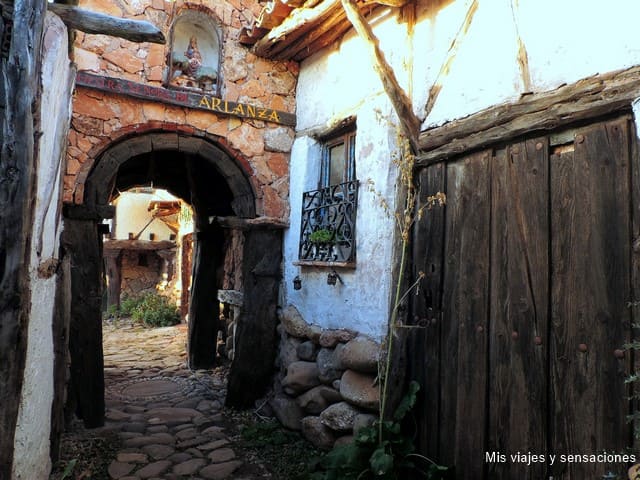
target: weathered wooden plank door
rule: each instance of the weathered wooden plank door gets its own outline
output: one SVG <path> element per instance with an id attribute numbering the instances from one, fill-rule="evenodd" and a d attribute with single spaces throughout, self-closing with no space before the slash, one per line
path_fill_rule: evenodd
<path id="1" fill-rule="evenodd" d="M 492 173 L 491 266 L 489 319 L 489 369 L 490 375 L 488 387 L 489 407 L 486 413 L 488 420 L 488 446 L 480 450 L 491 452 L 534 452 L 545 454 L 547 446 L 546 424 L 547 368 L 547 357 L 542 341 L 548 337 L 547 313 L 548 309 L 548 246 L 547 235 L 549 230 L 548 209 L 548 147 L 546 139 L 541 138 L 515 144 L 496 151 L 493 160 Z M 487 464 L 489 478 L 496 477 L 538 480 L 544 478 L 546 465 L 540 462 L 532 465 L 510 462 L 502 463 L 482 462 Z"/>
<path id="2" fill-rule="evenodd" d="M 623 382 L 626 362 L 613 354 L 628 338 L 630 314 L 627 304 L 631 299 L 630 274 L 630 196 L 629 121 L 622 119 L 579 130 L 569 149 L 551 156 L 552 276 L 552 296 L 550 349 L 552 393 L 551 444 L 558 453 L 590 453 L 622 451 L 627 444 L 629 432 L 625 420 L 625 400 L 627 393 Z M 593 478 L 606 472 L 620 470 L 616 465 L 600 465 L 596 471 L 592 464 L 579 462 L 560 465 L 565 474 L 559 478 Z"/>
<path id="3" fill-rule="evenodd" d="M 624 379 L 632 361 L 619 350 L 630 339 L 631 312 L 627 305 L 639 288 L 632 282 L 632 224 L 639 225 L 631 201 L 639 187 L 632 179 L 631 151 L 636 151 L 628 116 L 559 134 L 529 139 L 424 168 L 419 174 L 421 199 L 444 189 L 448 197 L 445 210 L 432 212 L 414 230 L 414 270 L 427 273 L 420 295 L 412 304 L 412 317 L 425 327 L 413 344 L 412 375 L 423 384 L 419 436 L 422 453 L 443 463 L 455 466 L 455 479 L 595 479 L 610 471 L 622 474 L 627 465 L 580 462 L 549 464 L 549 454 L 592 454 L 623 451 L 631 442 L 630 428 L 625 419 L 629 407 Z M 547 461 L 529 464 L 511 460 L 512 453 L 544 455 Z"/>
<path id="4" fill-rule="evenodd" d="M 487 381 L 486 357 L 487 353 L 487 322 L 489 267 L 490 190 L 490 166 L 488 152 L 482 152 L 448 165 L 447 174 L 448 210 L 452 213 L 446 216 L 445 231 L 445 261 L 443 287 L 443 304 L 448 306 L 443 312 L 441 340 L 442 369 L 447 374 L 442 376 L 441 393 L 441 452 L 446 463 L 460 465 L 459 472 L 465 478 L 482 478 L 483 463 L 464 461 L 470 452 L 483 450 L 485 442 L 484 415 L 487 409 L 485 390 Z M 468 435 L 469 430 L 475 431 L 477 435 Z"/>

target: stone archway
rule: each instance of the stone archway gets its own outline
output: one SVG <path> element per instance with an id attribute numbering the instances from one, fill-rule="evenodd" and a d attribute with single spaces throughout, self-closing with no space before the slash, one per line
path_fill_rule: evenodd
<path id="1" fill-rule="evenodd" d="M 281 225 L 274 225 L 269 222 L 250 220 L 256 218 L 256 201 L 249 174 L 242 161 L 225 147 L 202 137 L 182 135 L 174 132 L 153 131 L 129 137 L 110 145 L 99 154 L 85 180 L 82 205 L 66 205 L 65 242 L 72 253 L 72 324 L 70 338 L 72 383 L 71 392 L 77 402 L 76 411 L 89 427 L 103 423 L 104 401 L 104 383 L 101 323 L 101 300 L 103 291 L 101 221 L 113 215 L 113 208 L 108 205 L 114 192 L 152 182 L 155 186 L 167 189 L 193 206 L 196 229 L 194 250 L 189 329 L 189 363 L 192 368 L 210 368 L 215 363 L 215 346 L 219 315 L 217 297 L 216 269 L 223 261 L 224 228 L 242 230 L 246 254 L 242 261 L 245 297 L 243 324 L 238 326 L 245 339 L 236 343 L 236 352 L 229 379 L 228 404 L 248 406 L 268 385 L 275 352 L 276 307 L 281 255 Z"/>

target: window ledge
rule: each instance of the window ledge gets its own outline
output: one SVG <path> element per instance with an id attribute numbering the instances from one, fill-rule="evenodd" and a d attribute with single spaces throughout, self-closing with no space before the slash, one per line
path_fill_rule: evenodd
<path id="1" fill-rule="evenodd" d="M 325 261 L 303 260 L 298 261 L 294 261 L 293 265 L 297 266 L 322 267 L 343 268 L 352 269 L 356 268 L 356 262 L 335 262 Z"/>

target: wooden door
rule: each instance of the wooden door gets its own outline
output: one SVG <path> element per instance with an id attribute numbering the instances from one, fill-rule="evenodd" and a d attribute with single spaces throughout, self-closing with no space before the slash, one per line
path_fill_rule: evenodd
<path id="1" fill-rule="evenodd" d="M 630 365 L 629 354 L 622 356 L 620 350 L 630 337 L 630 310 L 627 305 L 633 298 L 632 226 L 636 215 L 632 205 L 638 199 L 636 182 L 632 182 L 632 124 L 628 116 L 559 134 L 529 139 L 425 168 L 419 173 L 421 199 L 443 189 L 448 196 L 445 210 L 432 212 L 415 228 L 414 268 L 427 273 L 420 296 L 413 302 L 413 316 L 425 326 L 412 356 L 412 375 L 423 384 L 423 400 L 418 411 L 422 452 L 446 465 L 455 465 L 456 479 L 595 479 L 610 471 L 622 474 L 627 465 L 623 463 L 562 462 L 558 456 L 551 466 L 550 455 L 620 452 L 631 443 L 631 434 L 625 418 L 629 408 L 624 380 Z M 518 461 L 517 453 L 539 455 L 534 462 Z"/>

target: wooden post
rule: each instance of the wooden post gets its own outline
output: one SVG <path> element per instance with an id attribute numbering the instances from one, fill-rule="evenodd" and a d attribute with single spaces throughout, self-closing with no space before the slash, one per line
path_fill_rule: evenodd
<path id="1" fill-rule="evenodd" d="M 76 414 L 83 419 L 85 426 L 90 428 L 104 425 L 105 402 L 104 397 L 104 366 L 102 336 L 102 302 L 103 280 L 102 239 L 97 227 L 97 222 L 93 220 L 83 220 L 66 218 L 63 238 L 63 243 L 71 258 L 71 282 L 72 300 L 69 339 L 69 346 L 71 361 L 71 377 L 69 393 L 72 402 L 76 401 Z"/>
<path id="2" fill-rule="evenodd" d="M 217 269 L 223 260 L 221 253 L 221 246 L 224 238 L 222 229 L 216 225 L 211 225 L 207 230 L 196 233 L 193 258 L 193 276 L 189 311 L 188 336 L 188 348 L 189 366 L 194 369 L 208 369 L 215 366 L 217 333 L 219 328 L 219 304 L 217 298 L 218 285 L 217 280 Z"/>
<path id="3" fill-rule="evenodd" d="M 229 372 L 226 405 L 233 407 L 243 408 L 252 406 L 254 401 L 262 396 L 270 383 L 273 371 L 276 352 L 276 329 L 277 321 L 276 310 L 279 282 L 281 277 L 282 241 L 282 230 L 275 228 L 250 228 L 244 232 L 245 238 L 243 260 L 243 312 L 237 326 L 234 359 Z"/>
<path id="4" fill-rule="evenodd" d="M 72 5 L 68 5 L 57 3 L 47 3 L 48 10 L 58 15 L 69 29 L 76 29 L 87 33 L 98 34 L 103 34 L 122 38 L 134 42 L 147 42 L 163 44 L 166 43 L 163 33 L 154 25 L 146 21 L 126 19 L 82 9 Z"/>
<path id="5" fill-rule="evenodd" d="M 374 70 L 379 75 L 386 93 L 391 101 L 400 121 L 402 132 L 410 142 L 413 152 L 418 153 L 418 138 L 421 122 L 413 111 L 411 101 L 400 85 L 396 78 L 394 71 L 388 63 L 379 45 L 379 41 L 370 26 L 357 7 L 354 0 L 341 0 L 346 15 L 356 31 L 370 51 Z"/>
<path id="6" fill-rule="evenodd" d="M 65 420 L 64 410 L 65 406 L 64 401 L 68 378 L 67 372 L 69 349 L 68 345 L 71 302 L 71 296 L 70 259 L 69 254 L 63 251 L 60 265 L 58 269 L 58 275 L 56 283 L 56 298 L 52 329 L 54 346 L 54 389 L 55 393 L 52 408 L 51 432 L 50 436 L 51 442 L 51 459 L 54 464 L 59 459 L 60 445 L 60 436 L 64 430 Z"/>
<path id="7" fill-rule="evenodd" d="M 29 270 L 30 234 L 33 222 L 35 195 L 34 189 L 35 147 L 35 137 L 39 128 L 39 120 L 33 116 L 39 109 L 39 69 L 45 2 L 24 0 L 19 2 L 4 2 L 0 19 L 0 31 L 3 40 L 0 51 L 0 147 L 0 206 L 2 210 L 0 217 L 0 446 L 0 478 L 10 478 L 13 464 L 15 431 L 20 403 L 26 356 L 30 305 Z"/>
<path id="8" fill-rule="evenodd" d="M 104 262 L 108 285 L 107 292 L 107 308 L 113 305 L 118 309 L 120 306 L 121 284 L 122 272 L 122 253 L 120 249 L 112 250 L 104 249 Z"/>

